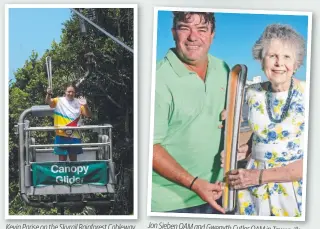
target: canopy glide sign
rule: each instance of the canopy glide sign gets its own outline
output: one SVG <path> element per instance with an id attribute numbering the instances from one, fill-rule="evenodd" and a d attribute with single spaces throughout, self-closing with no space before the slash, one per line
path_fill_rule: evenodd
<path id="1" fill-rule="evenodd" d="M 32 163 L 32 172 L 33 186 L 56 185 L 79 185 L 83 184 L 106 185 L 108 182 L 108 166 L 107 161 L 96 161 L 90 162 L 81 161 L 77 162 L 62 162 L 40 163 Z"/>

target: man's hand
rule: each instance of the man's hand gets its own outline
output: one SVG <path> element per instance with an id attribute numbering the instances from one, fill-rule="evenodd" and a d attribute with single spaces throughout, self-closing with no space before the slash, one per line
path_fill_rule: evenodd
<path id="1" fill-rule="evenodd" d="M 52 95 L 52 90 L 49 86 L 47 89 L 47 94 Z"/>
<path id="2" fill-rule="evenodd" d="M 259 178 L 260 170 L 256 169 L 237 169 L 239 170 L 234 170 L 230 171 L 227 175 L 227 181 L 229 185 L 235 189 L 244 189 L 248 187 L 253 186 L 259 185 Z"/>
<path id="3" fill-rule="evenodd" d="M 225 121 L 225 120 L 227 116 L 227 112 L 225 109 L 221 111 L 223 112 L 220 113 L 220 119 L 221 121 Z M 217 127 L 221 129 L 223 128 L 223 124 L 222 124 Z"/>
<path id="4" fill-rule="evenodd" d="M 244 144 L 239 147 L 238 146 L 237 157 L 237 161 L 243 160 L 247 158 L 249 156 L 250 152 L 249 145 L 246 143 Z M 224 167 L 225 155 L 224 149 L 220 154 L 221 166 L 222 167 Z"/>
<path id="5" fill-rule="evenodd" d="M 224 108 L 220 114 L 220 119 L 221 121 L 225 121 L 227 117 L 227 112 Z M 241 109 L 241 113 L 240 116 L 241 114 L 240 119 L 241 119 L 240 122 L 243 122 L 244 121 L 242 115 L 242 111 Z M 219 126 L 220 129 L 224 127 L 222 124 L 220 125 Z"/>
<path id="6" fill-rule="evenodd" d="M 87 105 L 87 102 L 85 97 L 80 96 L 78 99 L 80 104 L 84 106 Z"/>
<path id="7" fill-rule="evenodd" d="M 198 178 L 194 183 L 192 187 L 192 190 L 198 194 L 202 200 L 203 200 L 208 203 L 214 208 L 222 213 L 225 213 L 225 210 L 215 201 L 220 198 L 222 194 L 223 187 L 222 183 L 218 182 L 214 184 L 208 182 L 202 179 Z"/>
<path id="8" fill-rule="evenodd" d="M 45 103 L 47 104 L 52 108 L 54 107 L 52 97 L 51 99 L 52 95 L 52 90 L 49 86 L 47 89 L 47 93 L 45 99 Z"/>

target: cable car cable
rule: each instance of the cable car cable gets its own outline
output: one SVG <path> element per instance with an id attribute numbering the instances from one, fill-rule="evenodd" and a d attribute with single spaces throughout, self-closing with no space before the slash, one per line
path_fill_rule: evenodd
<path id="1" fill-rule="evenodd" d="M 113 40 L 132 53 L 134 53 L 134 50 L 115 37 L 96 24 L 82 14 L 76 10 L 74 9 L 70 9 L 80 17 L 85 20 L 92 25 L 98 29 Z"/>

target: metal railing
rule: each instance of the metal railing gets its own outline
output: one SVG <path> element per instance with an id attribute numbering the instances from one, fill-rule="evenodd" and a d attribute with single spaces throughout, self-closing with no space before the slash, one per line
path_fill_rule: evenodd
<path id="1" fill-rule="evenodd" d="M 65 126 L 47 127 L 28 127 L 23 130 L 27 131 L 47 131 L 64 130 L 88 130 L 101 129 L 105 129 L 112 128 L 112 125 L 108 124 L 106 124 L 102 126 L 97 125 L 93 125 L 77 126 Z"/>
<path id="2" fill-rule="evenodd" d="M 108 124 L 100 125 L 92 125 L 73 127 L 29 127 L 29 121 L 25 119 L 27 115 L 31 114 L 34 116 L 47 116 L 53 114 L 53 110 L 48 106 L 34 106 L 34 107 L 27 109 L 20 114 L 19 120 L 17 126 L 17 132 L 19 135 L 19 170 L 20 180 L 19 184 L 20 188 L 20 193 L 23 200 L 27 203 L 32 206 L 39 207 L 51 207 L 59 205 L 60 206 L 67 206 L 71 203 L 41 203 L 31 200 L 27 195 L 28 191 L 25 185 L 26 167 L 30 166 L 29 155 L 29 149 L 32 149 L 36 152 L 48 152 L 52 151 L 52 147 L 65 147 L 88 146 L 92 146 L 85 149 L 91 150 L 98 150 L 104 146 L 108 146 L 110 151 L 108 160 L 112 165 L 112 125 Z M 41 144 L 37 145 L 33 142 L 30 142 L 31 137 L 30 136 L 32 131 L 55 131 L 58 130 L 93 130 L 101 135 L 108 135 L 106 142 L 92 143 L 68 144 Z M 88 201 L 84 204 L 91 205 L 105 204 L 110 201 Z M 74 204 L 82 205 L 85 203 L 75 203 Z"/>

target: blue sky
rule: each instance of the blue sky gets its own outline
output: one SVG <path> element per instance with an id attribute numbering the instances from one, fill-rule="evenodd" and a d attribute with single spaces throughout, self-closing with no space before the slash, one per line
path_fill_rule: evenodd
<path id="1" fill-rule="evenodd" d="M 63 27 L 62 23 L 69 19 L 71 15 L 71 10 L 67 8 L 11 8 L 9 11 L 9 79 L 14 79 L 14 73 L 17 69 L 22 67 L 31 54 L 33 49 L 38 52 L 40 57 L 43 55 L 46 49 L 50 49 L 53 40 L 59 43 L 60 39 L 61 31 Z"/>
<path id="2" fill-rule="evenodd" d="M 236 64 L 245 64 L 248 68 L 248 79 L 252 79 L 254 76 L 261 75 L 263 80 L 267 80 L 262 72 L 260 63 L 252 58 L 251 50 L 255 42 L 260 36 L 265 28 L 268 24 L 277 23 L 289 24 L 299 33 L 304 37 L 307 46 L 308 20 L 307 16 L 276 15 L 258 14 L 221 13 L 215 13 L 216 23 L 216 34 L 210 49 L 209 52 L 213 55 L 227 62 L 230 68 Z M 171 34 L 172 22 L 172 11 L 159 11 L 158 16 L 157 55 L 157 60 L 163 58 L 169 48 L 174 47 L 174 42 Z M 306 80 L 306 59 L 303 65 L 296 73 L 296 77 L 302 80 Z"/>

